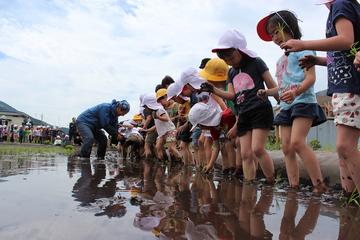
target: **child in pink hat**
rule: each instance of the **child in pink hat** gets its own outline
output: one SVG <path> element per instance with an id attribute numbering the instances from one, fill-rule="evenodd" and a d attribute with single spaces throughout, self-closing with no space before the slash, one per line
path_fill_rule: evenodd
<path id="1" fill-rule="evenodd" d="M 212 50 L 231 67 L 228 73 L 228 79 L 227 83 L 228 91 L 221 90 L 208 83 L 202 84 L 202 90 L 211 92 L 225 99 L 233 100 L 238 114 L 238 120 L 234 128 L 240 138 L 242 164 L 244 176 L 246 180 L 252 180 L 256 178 L 257 159 L 259 159 L 260 165 L 268 182 L 273 182 L 274 178 L 274 165 L 269 155 L 265 149 L 265 143 L 269 132 L 273 125 L 273 112 L 271 102 L 267 99 L 262 99 L 257 96 L 257 90 L 265 88 L 264 82 L 268 88 L 273 88 L 277 86 L 272 78 L 267 66 L 261 58 L 257 57 L 256 53 L 248 49 L 245 37 L 238 30 L 227 30 L 220 39 L 217 47 Z"/>

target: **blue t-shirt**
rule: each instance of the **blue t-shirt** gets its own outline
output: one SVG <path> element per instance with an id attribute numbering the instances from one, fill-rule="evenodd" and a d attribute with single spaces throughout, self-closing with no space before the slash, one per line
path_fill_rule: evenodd
<path id="1" fill-rule="evenodd" d="M 235 97 L 234 101 L 235 107 L 238 113 L 241 114 L 253 109 L 261 107 L 271 106 L 271 102 L 267 99 L 263 99 L 257 96 L 257 91 L 260 89 L 264 89 L 264 80 L 262 76 L 264 72 L 268 71 L 268 68 L 264 62 L 261 58 L 250 58 L 246 63 L 242 65 L 239 69 L 231 68 L 229 70 L 227 83 L 232 83 L 235 93 Z"/>
<path id="2" fill-rule="evenodd" d="M 355 57 L 350 55 L 350 50 L 344 51 L 328 51 L 327 54 L 328 80 L 328 95 L 332 95 L 334 93 L 349 93 L 360 94 L 360 73 L 356 71 L 353 62 Z M 336 21 L 340 18 L 345 18 L 352 22 L 354 34 L 354 43 L 359 42 L 360 40 L 360 6 L 358 2 L 354 0 L 336 0 L 331 7 L 327 22 L 326 31 L 326 37 L 329 38 L 338 35 L 335 26 Z M 356 46 L 359 47 L 360 43 Z"/>
<path id="3" fill-rule="evenodd" d="M 278 60 L 276 70 L 276 77 L 278 82 L 279 92 L 279 97 L 283 93 L 287 91 L 298 87 L 303 82 L 305 77 L 305 73 L 303 69 L 299 65 L 299 59 L 307 55 L 316 55 L 316 51 L 311 51 L 305 50 L 307 51 L 295 52 L 291 52 L 288 56 L 284 55 Z M 316 98 L 314 90 L 314 86 L 311 86 L 307 91 L 296 97 L 294 101 L 290 104 L 284 103 L 286 102 L 281 101 L 280 104 L 281 109 L 288 109 L 292 106 L 298 103 L 317 103 Z"/>

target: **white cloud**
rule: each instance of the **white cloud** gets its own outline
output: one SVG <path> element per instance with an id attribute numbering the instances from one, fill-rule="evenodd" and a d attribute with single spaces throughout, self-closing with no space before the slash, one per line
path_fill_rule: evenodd
<path id="1" fill-rule="evenodd" d="M 133 115 L 138 108 L 138 97 L 140 93 L 153 92 L 156 84 L 167 74 L 177 78 L 183 70 L 190 66 L 197 67 L 203 57 L 213 56 L 210 51 L 224 31 L 230 28 L 237 28 L 247 37 L 249 48 L 255 50 L 266 61 L 272 72 L 276 61 L 282 52 L 274 44 L 262 42 L 257 36 L 255 27 L 258 20 L 271 11 L 283 9 L 293 9 L 303 21 L 301 25 L 305 38 L 311 39 L 323 37 L 327 11 L 325 7 L 314 6 L 311 1 L 289 1 L 281 0 L 271 1 L 259 0 L 248 1 L 228 0 L 221 1 L 209 0 L 181 0 L 177 1 L 161 0 L 126 0 L 46 1 L 36 0 L 32 1 L 20 0 L 9 4 L 0 11 L 0 50 L 10 58 L 0 59 L 0 80 L 2 87 L 2 100 L 20 110 L 39 117 L 42 112 L 47 122 L 66 127 L 72 116 L 76 116 L 87 108 L 102 102 L 110 101 L 114 98 L 130 100 Z M 326 78 L 316 84 L 318 90 L 326 88 Z M 320 75 L 325 78 L 324 69 Z"/>

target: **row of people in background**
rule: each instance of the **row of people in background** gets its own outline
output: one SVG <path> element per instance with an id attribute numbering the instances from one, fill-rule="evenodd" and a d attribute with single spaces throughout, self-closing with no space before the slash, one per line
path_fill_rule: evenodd
<path id="1" fill-rule="evenodd" d="M 6 125 L 0 125 L 0 142 L 23 143 L 47 144 L 53 144 L 57 136 L 59 136 L 63 139 L 66 135 L 60 129 L 49 127 L 51 126 L 36 126 L 22 125 L 18 126 L 18 125 L 13 124 L 8 126 Z"/>

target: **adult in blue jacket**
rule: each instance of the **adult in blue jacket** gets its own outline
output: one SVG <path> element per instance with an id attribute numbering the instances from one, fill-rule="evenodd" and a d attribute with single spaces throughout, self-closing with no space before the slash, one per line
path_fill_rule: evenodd
<path id="1" fill-rule="evenodd" d="M 121 137 L 118 132 L 118 117 L 123 116 L 129 112 L 130 108 L 129 104 L 126 100 L 118 101 L 114 100 L 110 103 L 103 103 L 88 109 L 79 115 L 76 121 L 77 128 L 83 141 L 80 151 L 79 156 L 85 158 L 90 158 L 92 147 L 95 140 L 98 146 L 97 151 L 97 159 L 104 159 L 106 151 L 107 143 L 107 138 L 102 128 L 113 138 L 120 139 Z"/>

